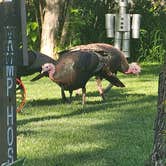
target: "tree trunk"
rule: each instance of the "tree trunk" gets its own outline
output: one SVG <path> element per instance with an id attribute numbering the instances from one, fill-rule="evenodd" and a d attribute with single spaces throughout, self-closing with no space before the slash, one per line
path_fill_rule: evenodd
<path id="1" fill-rule="evenodd" d="M 56 44 L 55 36 L 58 36 L 59 24 L 59 19 L 62 13 L 61 12 L 61 7 L 63 6 L 64 0 L 46 0 L 46 5 L 44 9 L 44 18 L 42 26 L 41 43 L 41 50 L 40 48 L 41 53 L 43 53 L 51 57 L 53 57 L 54 53 L 54 47 Z"/>
<path id="2" fill-rule="evenodd" d="M 164 65 L 164 66 L 161 72 L 160 71 L 159 79 L 158 96 L 158 110 L 155 123 L 154 143 L 153 147 L 153 151 L 151 155 L 149 164 L 147 165 L 154 166 L 165 166 L 166 164 L 166 59 Z"/>
<path id="3" fill-rule="evenodd" d="M 70 7 L 72 6 L 73 0 L 68 0 L 68 4 L 67 1 L 65 6 L 66 13 L 65 11 L 64 17 L 63 24 L 61 32 L 60 43 L 61 46 L 64 47 L 67 41 L 68 37 L 69 24 L 70 18 Z"/>

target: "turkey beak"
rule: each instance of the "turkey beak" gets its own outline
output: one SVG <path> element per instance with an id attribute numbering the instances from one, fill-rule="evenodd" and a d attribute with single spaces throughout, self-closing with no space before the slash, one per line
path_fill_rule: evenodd
<path id="1" fill-rule="evenodd" d="M 125 74 L 129 74 L 133 73 L 129 70 L 125 72 Z"/>
<path id="2" fill-rule="evenodd" d="M 46 71 L 42 71 L 42 72 L 32 79 L 30 80 L 32 81 L 36 81 L 40 79 L 45 76 L 48 76 L 48 72 Z"/>

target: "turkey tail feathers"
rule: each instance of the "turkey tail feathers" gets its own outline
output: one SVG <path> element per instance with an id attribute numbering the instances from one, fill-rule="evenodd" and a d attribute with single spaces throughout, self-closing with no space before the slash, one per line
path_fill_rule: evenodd
<path id="1" fill-rule="evenodd" d="M 103 77 L 113 85 L 119 87 L 125 87 L 125 85 L 114 75 L 108 76 L 110 75 L 106 75 Z"/>

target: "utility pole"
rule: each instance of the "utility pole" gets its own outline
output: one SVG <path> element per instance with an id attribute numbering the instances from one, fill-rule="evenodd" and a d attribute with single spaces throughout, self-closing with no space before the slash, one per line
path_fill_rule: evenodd
<path id="1" fill-rule="evenodd" d="M 17 158 L 17 143 L 16 139 L 17 135 L 16 126 L 16 70 L 17 62 L 20 58 L 28 60 L 27 58 L 23 58 L 19 53 L 19 46 L 21 42 L 19 38 L 19 34 L 21 27 L 20 20 L 21 20 L 20 16 L 21 12 L 20 7 L 20 0 L 0 0 L 0 36 L 1 40 L 0 45 L 0 166 L 7 164 L 13 163 Z M 25 48 L 23 52 L 26 52 Z M 27 61 L 25 63 L 21 62 L 25 65 Z"/>
<path id="2" fill-rule="evenodd" d="M 106 23 L 107 37 L 112 38 L 114 38 L 114 45 L 117 49 L 118 48 L 124 52 L 126 57 L 130 57 L 130 37 L 135 38 L 135 39 L 139 38 L 140 20 L 141 15 L 139 14 L 131 14 L 127 13 L 128 1 L 129 0 L 119 0 L 118 3 L 118 5 L 119 13 L 111 14 L 110 13 L 105 15 L 106 21 Z M 131 32 L 132 30 L 132 34 L 131 36 Z"/>

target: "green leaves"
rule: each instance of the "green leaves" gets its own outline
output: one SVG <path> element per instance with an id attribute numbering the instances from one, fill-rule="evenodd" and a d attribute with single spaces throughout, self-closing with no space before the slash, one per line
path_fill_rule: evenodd
<path id="1" fill-rule="evenodd" d="M 37 22 L 28 22 L 27 25 L 27 31 L 28 41 L 28 45 L 30 49 L 35 49 L 33 48 L 37 49 L 37 45 L 38 41 L 37 41 L 39 38 L 39 33 L 38 32 L 39 26 Z"/>

